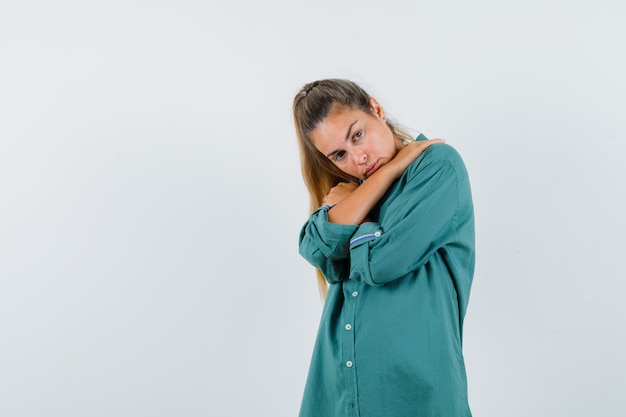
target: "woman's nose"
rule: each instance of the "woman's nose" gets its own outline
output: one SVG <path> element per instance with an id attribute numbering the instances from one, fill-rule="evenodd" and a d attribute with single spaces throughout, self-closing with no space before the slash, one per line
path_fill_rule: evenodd
<path id="1" fill-rule="evenodd" d="M 367 155 L 365 152 L 361 151 L 356 151 L 353 155 L 355 164 L 358 165 L 366 163 L 367 159 Z"/>

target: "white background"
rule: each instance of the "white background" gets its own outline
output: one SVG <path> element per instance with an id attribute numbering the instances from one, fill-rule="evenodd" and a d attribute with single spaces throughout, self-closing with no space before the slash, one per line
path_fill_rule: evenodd
<path id="1" fill-rule="evenodd" d="M 432 137 L 443 137 L 461 152 L 469 169 L 475 200 L 478 258 L 464 341 L 471 405 L 475 416 L 622 416 L 626 407 L 625 231 L 626 75 L 626 18 L 619 1 L 418 1 L 214 2 L 178 1 L 37 2 L 3 1 L 0 6 L 0 415 L 4 417 L 145 416 L 297 416 L 321 308 L 312 269 L 297 254 L 297 237 L 308 210 L 291 117 L 291 100 L 303 83 L 325 77 L 349 78 L 360 83 L 383 104 L 393 118 Z"/>

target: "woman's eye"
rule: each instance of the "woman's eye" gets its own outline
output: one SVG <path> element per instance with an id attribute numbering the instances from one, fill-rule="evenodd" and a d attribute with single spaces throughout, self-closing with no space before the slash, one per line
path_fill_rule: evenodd
<path id="1" fill-rule="evenodd" d="M 360 139 L 362 135 L 362 131 L 360 130 L 359 130 L 355 132 L 353 136 L 353 140 L 355 140 L 355 141 Z"/>
<path id="2" fill-rule="evenodd" d="M 342 161 L 344 159 L 345 155 L 345 151 L 340 151 L 335 154 L 335 161 L 338 162 Z"/>

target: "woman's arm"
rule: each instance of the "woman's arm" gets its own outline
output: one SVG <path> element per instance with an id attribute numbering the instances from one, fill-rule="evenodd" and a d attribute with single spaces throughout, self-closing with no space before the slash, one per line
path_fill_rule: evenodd
<path id="1" fill-rule="evenodd" d="M 341 183 L 331 190 L 325 199 L 323 203 L 334 206 L 328 212 L 328 220 L 333 223 L 344 224 L 362 224 L 371 210 L 382 197 L 393 182 L 399 178 L 409 165 L 423 153 L 432 144 L 444 142 L 440 139 L 429 140 L 411 142 L 399 151 L 391 161 L 381 167 L 358 187 L 353 184 Z"/>
<path id="2" fill-rule="evenodd" d="M 464 270 L 473 268 L 474 234 L 472 201 L 468 175 L 460 155 L 451 147 L 442 145 L 430 148 L 419 161 L 411 166 L 403 177 L 398 192 L 385 208 L 385 215 L 378 224 L 374 222 L 361 224 L 350 241 L 350 278 L 373 285 L 381 285 L 393 281 L 421 268 L 439 250 L 454 252 L 452 263 L 461 265 Z"/>
<path id="3" fill-rule="evenodd" d="M 299 253 L 312 265 L 322 271 L 328 282 L 335 283 L 348 278 L 350 265 L 349 254 L 349 244 L 350 240 L 359 227 L 355 225 L 339 224 L 329 222 L 327 218 L 328 206 L 322 206 L 311 215 L 301 230 L 299 240 Z"/>

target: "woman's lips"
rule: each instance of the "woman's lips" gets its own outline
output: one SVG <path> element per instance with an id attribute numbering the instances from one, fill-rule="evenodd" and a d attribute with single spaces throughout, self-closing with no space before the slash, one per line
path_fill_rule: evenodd
<path id="1" fill-rule="evenodd" d="M 378 168 L 379 167 L 379 163 L 377 160 L 376 162 L 368 167 L 367 168 L 365 173 L 365 177 L 367 177 L 374 173 Z"/>

